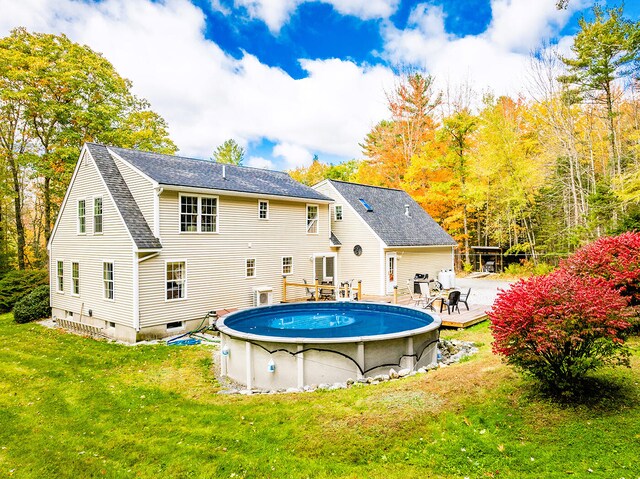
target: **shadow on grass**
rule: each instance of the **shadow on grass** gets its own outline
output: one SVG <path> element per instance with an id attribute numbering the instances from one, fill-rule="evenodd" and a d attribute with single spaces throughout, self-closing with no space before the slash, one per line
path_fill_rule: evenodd
<path id="1" fill-rule="evenodd" d="M 530 379 L 526 381 L 526 396 L 532 400 L 538 400 L 549 401 L 566 408 L 583 408 L 604 413 L 619 413 L 621 409 L 635 407 L 640 400 L 640 390 L 633 378 L 616 372 L 615 375 L 605 375 L 585 377 L 570 389 L 560 390 L 552 385 L 544 384 Z"/>

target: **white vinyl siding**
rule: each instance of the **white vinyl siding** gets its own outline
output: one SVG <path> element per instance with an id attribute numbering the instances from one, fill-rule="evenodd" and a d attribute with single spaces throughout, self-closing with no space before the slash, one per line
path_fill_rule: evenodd
<path id="1" fill-rule="evenodd" d="M 79 165 L 64 206 L 60 211 L 55 231 L 50 243 L 51 290 L 56 292 L 56 260 L 63 260 L 70 269 L 72 261 L 80 264 L 80 296 L 69 294 L 52 294 L 51 305 L 57 317 L 64 317 L 64 311 L 73 311 L 75 317 L 80 317 L 94 324 L 104 325 L 104 321 L 113 322 L 120 326 L 133 327 L 133 243 L 113 201 L 99 175 L 94 162 L 86 162 L 89 153 L 85 153 Z M 93 212 L 91 207 L 94 197 L 102 196 L 103 222 L 104 234 L 77 236 L 77 205 L 78 199 L 88 198 L 87 231 L 93 231 Z M 105 300 L 103 292 L 103 255 L 108 255 L 107 259 L 115 263 L 117 280 L 116 302 Z M 71 286 L 71 273 L 67 277 Z M 156 284 L 161 276 L 156 276 Z M 90 309 L 93 316 L 87 315 Z M 70 293 L 71 287 L 65 287 Z"/>
<path id="2" fill-rule="evenodd" d="M 194 233 L 198 232 L 207 233 L 218 233 L 218 198 L 211 196 L 185 195 L 180 195 L 180 232 L 185 233 Z"/>
<path id="3" fill-rule="evenodd" d="M 103 262 L 103 295 L 105 299 L 110 300 L 115 300 L 115 283 L 114 262 Z"/>
<path id="4" fill-rule="evenodd" d="M 167 261 L 165 268 L 165 282 L 166 300 L 169 301 L 182 299 L 186 299 L 187 289 L 187 280 L 186 261 Z"/>
<path id="5" fill-rule="evenodd" d="M 86 199 L 79 199 L 77 205 L 78 234 L 86 234 Z"/>
<path id="6" fill-rule="evenodd" d="M 330 228 L 342 244 L 338 253 L 338 269 L 341 280 L 362 280 L 362 286 L 363 294 L 379 295 L 384 293 L 381 289 L 381 279 L 384 273 L 384 258 L 381 259 L 382 245 L 380 241 L 373 233 L 349 204 L 337 191 L 332 185 L 326 183 L 316 189 L 321 193 L 334 199 L 336 203 L 343 205 L 343 221 L 334 221 Z M 354 255 L 354 248 L 357 244 L 363 249 L 360 256 Z"/>
<path id="7" fill-rule="evenodd" d="M 429 273 L 429 279 L 437 279 L 437 275 L 440 270 L 444 269 L 448 270 L 452 268 L 452 247 L 443 246 L 441 247 L 415 248 L 404 249 L 400 248 L 386 250 L 390 252 L 396 251 L 397 255 L 397 283 L 400 291 L 406 286 L 406 280 L 413 280 L 415 273 Z"/>
<path id="8" fill-rule="evenodd" d="M 156 194 L 154 190 L 154 184 L 147 178 L 126 163 L 121 161 L 117 158 L 113 158 L 116 164 L 135 200 L 140 210 L 152 231 L 154 231 L 154 202 Z"/>
<path id="9" fill-rule="evenodd" d="M 317 234 L 319 229 L 319 224 L 318 226 L 319 218 L 319 211 L 317 205 L 307 205 L 306 210 L 307 210 L 306 221 L 306 228 L 307 234 Z"/>
<path id="10" fill-rule="evenodd" d="M 72 294 L 78 296 L 79 296 L 80 292 L 80 276 L 79 263 L 77 262 L 72 262 Z"/>
<path id="11" fill-rule="evenodd" d="M 57 264 L 56 269 L 56 290 L 59 294 L 64 292 L 64 262 L 60 260 L 58 260 L 56 264 Z"/>
<path id="12" fill-rule="evenodd" d="M 266 200 L 259 200 L 258 203 L 258 218 L 262 220 L 268 220 L 269 218 L 269 202 Z"/>
<path id="13" fill-rule="evenodd" d="M 94 234 L 103 234 L 103 214 L 102 201 L 102 197 L 95 197 L 93 203 L 93 228 Z"/>
<path id="14" fill-rule="evenodd" d="M 328 252 L 328 222 L 320 222 L 318 235 L 308 235 L 302 219 L 306 214 L 306 203 L 269 198 L 269 221 L 260 220 L 256 211 L 258 198 L 218 195 L 218 234 L 187 234 L 179 232 L 179 192 L 164 190 L 160 196 L 160 233 L 163 248 L 159 255 L 139 264 L 140 302 L 140 319 L 142 328 L 164 325 L 173 318 L 189 321 L 202 319 L 208 311 L 227 308 L 253 307 L 255 295 L 252 288 L 264 286 L 273 288 L 273 302 L 278 303 L 282 297 L 282 257 L 293 257 L 294 269 L 287 281 L 302 283 L 303 278 L 312 281 L 313 263 L 309 258 L 316 253 Z M 165 285 L 157 280 L 165 276 L 165 261 L 172 261 L 177 258 L 186 261 L 188 277 L 187 300 L 174 302 L 166 301 Z M 255 278 L 245 279 L 247 258 L 256 260 Z M 287 292 L 288 299 L 305 298 L 304 288 L 291 288 Z M 326 219 L 329 215 L 328 204 L 319 204 L 319 216 Z M 121 271 L 118 267 L 118 292 Z"/>

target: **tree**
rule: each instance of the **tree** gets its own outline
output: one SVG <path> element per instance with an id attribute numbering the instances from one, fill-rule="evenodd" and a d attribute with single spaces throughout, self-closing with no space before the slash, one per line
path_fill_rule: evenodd
<path id="1" fill-rule="evenodd" d="M 520 281 L 507 290 L 500 293 L 489 315 L 494 339 L 493 348 L 494 353 L 503 356 L 508 363 L 534 376 L 549 388 L 561 391 L 571 391 L 587 373 L 604 366 L 629 365 L 629 353 L 623 342 L 631 325 L 628 321 L 627 301 L 622 297 L 603 280 L 577 276 L 562 268 L 552 273 Z"/>
<path id="2" fill-rule="evenodd" d="M 148 102 L 137 98 L 131 93 L 131 83 L 118 75 L 114 68 L 104 57 L 87 47 L 71 42 L 66 36 L 34 33 L 19 28 L 0 40 L 0 159 L 10 173 L 15 214 L 18 265 L 21 269 L 25 267 L 25 237 L 22 201 L 25 183 L 37 194 L 42 209 L 33 228 L 42 228 L 45 242 L 49 238 L 54 216 L 68 183 L 82 144 L 87 141 L 98 141 L 124 147 L 140 147 L 170 153 L 177 149 L 168 136 L 166 123 L 160 116 L 150 110 Z"/>
<path id="3" fill-rule="evenodd" d="M 622 174 L 622 168 L 616 135 L 616 92 L 614 82 L 618 79 L 631 78 L 640 59 L 640 22 L 632 22 L 624 18 L 622 7 L 605 10 L 596 5 L 593 9 L 595 17 L 592 22 L 588 22 L 583 18 L 579 21 L 580 29 L 571 48 L 575 58 L 562 57 L 563 61 L 568 68 L 568 74 L 558 78 L 564 83 L 573 87 L 573 92 L 576 99 L 584 98 L 604 106 L 609 133 L 609 154 L 612 173 Z"/>
<path id="4" fill-rule="evenodd" d="M 213 154 L 213 160 L 219 163 L 237 165 L 241 165 L 243 161 L 245 153 L 244 148 L 240 147 L 234 139 L 229 139 L 217 147 Z"/>

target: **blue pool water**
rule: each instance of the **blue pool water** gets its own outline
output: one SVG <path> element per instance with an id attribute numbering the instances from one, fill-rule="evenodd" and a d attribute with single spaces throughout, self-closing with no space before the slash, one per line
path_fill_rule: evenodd
<path id="1" fill-rule="evenodd" d="M 298 338 L 334 338 L 371 336 L 395 333 L 421 328 L 433 324 L 433 318 L 428 313 L 408 308 L 382 304 L 355 302 L 309 302 L 261 307 L 233 313 L 224 319 L 224 325 L 236 331 L 263 336 Z"/>

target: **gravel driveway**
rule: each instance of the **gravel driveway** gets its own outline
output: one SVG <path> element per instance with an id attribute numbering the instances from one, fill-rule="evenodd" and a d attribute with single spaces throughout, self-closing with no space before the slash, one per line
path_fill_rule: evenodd
<path id="1" fill-rule="evenodd" d="M 471 288 L 471 294 L 469 300 L 469 304 L 480 305 L 492 305 L 496 298 L 498 293 L 500 290 L 509 289 L 511 284 L 516 281 L 511 281 L 492 279 L 485 277 L 483 278 L 456 278 L 456 287 L 464 292 L 467 288 Z"/>

